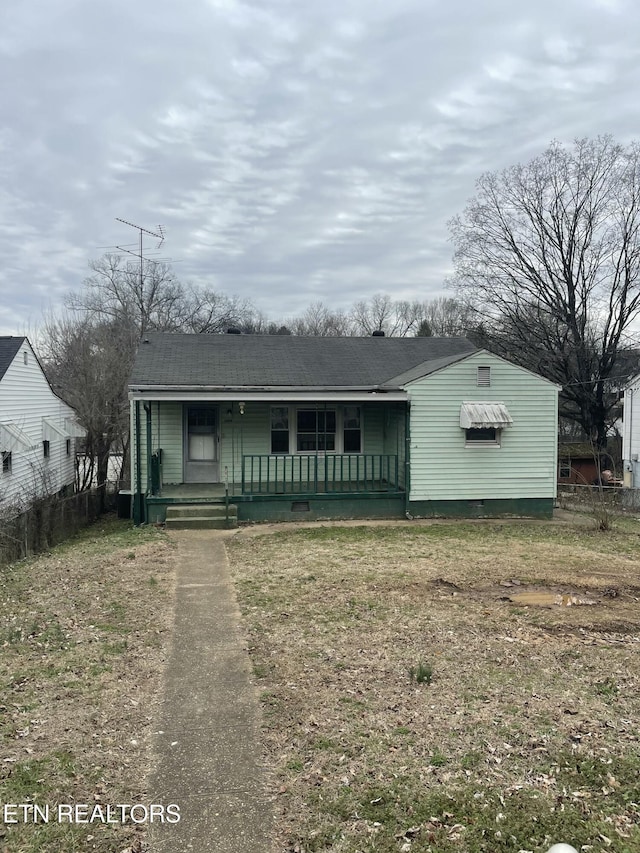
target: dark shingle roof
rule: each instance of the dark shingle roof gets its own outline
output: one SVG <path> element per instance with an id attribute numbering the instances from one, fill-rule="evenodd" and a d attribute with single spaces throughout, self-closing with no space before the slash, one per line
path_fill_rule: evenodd
<path id="1" fill-rule="evenodd" d="M 26 337 L 0 336 L 0 381 L 15 357 L 16 354 L 25 340 Z"/>
<path id="2" fill-rule="evenodd" d="M 330 388 L 369 388 L 379 385 L 398 386 L 397 379 L 409 372 L 411 379 L 431 371 L 429 363 L 437 362 L 439 367 L 473 352 L 477 349 L 465 338 L 317 337 L 234 335 L 199 335 L 151 333 L 139 347 L 130 382 L 130 386 L 176 386 L 255 387 L 276 386 Z"/>

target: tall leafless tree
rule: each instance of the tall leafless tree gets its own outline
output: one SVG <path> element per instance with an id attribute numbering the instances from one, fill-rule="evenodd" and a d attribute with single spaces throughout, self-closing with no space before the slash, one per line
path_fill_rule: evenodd
<path id="1" fill-rule="evenodd" d="M 318 336 L 323 337 L 348 336 L 354 334 L 353 325 L 349 317 L 344 311 L 331 309 L 321 301 L 311 303 L 302 314 L 290 321 L 289 325 L 294 335 Z"/>
<path id="2" fill-rule="evenodd" d="M 110 453 L 115 450 L 122 452 L 125 459 L 128 442 L 128 409 L 126 387 L 138 343 L 149 331 L 177 331 L 195 333 L 218 333 L 249 320 L 253 314 L 252 306 L 246 301 L 220 293 L 212 289 L 180 284 L 167 264 L 144 262 L 141 271 L 138 263 L 126 262 L 118 255 L 106 255 L 89 263 L 92 273 L 85 281 L 82 289 L 69 295 L 67 301 L 68 312 L 65 317 L 50 318 L 45 322 L 42 339 L 47 375 L 59 393 L 77 410 L 80 421 L 86 430 L 84 466 L 80 474 L 80 487 L 106 481 Z"/>
<path id="3" fill-rule="evenodd" d="M 458 295 L 474 307 L 486 342 L 495 350 L 563 385 L 563 414 L 577 421 L 598 447 L 606 443 L 607 419 L 615 397 L 608 392 L 620 368 L 620 354 L 628 348 L 630 328 L 640 311 L 640 146 L 635 141 L 624 148 L 607 136 L 592 140 L 580 139 L 569 149 L 554 141 L 545 152 L 528 163 L 482 176 L 464 213 L 449 223 L 456 249 L 454 282 Z"/>
<path id="4" fill-rule="evenodd" d="M 91 275 L 84 281 L 84 288 L 67 296 L 67 306 L 73 311 L 96 318 L 131 325 L 137 328 L 140 339 L 150 331 L 167 331 L 197 333 L 220 333 L 232 325 L 239 325 L 252 318 L 253 308 L 247 300 L 228 296 L 211 288 L 181 284 L 168 264 L 149 261 L 144 261 L 141 269 L 139 263 L 124 261 L 120 255 L 108 254 L 90 262 Z"/>
<path id="5" fill-rule="evenodd" d="M 359 301 L 354 305 L 350 315 L 354 326 L 355 334 L 362 335 L 370 335 L 375 331 L 382 331 L 388 336 L 402 336 L 415 335 L 419 328 L 423 313 L 422 304 L 418 301 L 411 302 L 400 300 L 394 300 L 387 294 L 379 293 L 367 300 Z"/>
<path id="6" fill-rule="evenodd" d="M 128 410 L 126 388 L 132 361 L 138 341 L 137 329 L 132 324 L 119 320 L 106 321 L 93 318 L 69 315 L 59 318 L 50 318 L 45 322 L 41 346 L 46 374 L 55 391 L 77 411 L 79 420 L 87 432 L 84 442 L 85 450 L 79 470 L 78 488 L 86 488 L 94 482 L 99 486 L 107 482 L 110 453 L 116 448 L 125 458 L 128 445 Z"/>
<path id="7" fill-rule="evenodd" d="M 416 335 L 421 336 L 446 337 L 464 336 L 474 327 L 476 322 L 475 313 L 466 305 L 462 301 L 448 297 L 437 297 L 431 300 L 427 300 L 420 304 L 420 318 L 416 331 Z"/>

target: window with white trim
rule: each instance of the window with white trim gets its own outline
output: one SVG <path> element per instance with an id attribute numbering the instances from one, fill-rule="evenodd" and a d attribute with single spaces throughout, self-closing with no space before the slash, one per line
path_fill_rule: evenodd
<path id="1" fill-rule="evenodd" d="M 345 406 L 343 412 L 343 453 L 361 453 L 362 449 L 360 406 Z"/>
<path id="2" fill-rule="evenodd" d="M 362 452 L 361 406 L 346 406 L 329 408 L 272 406 L 270 410 L 270 454 L 338 453 L 342 452 L 358 454 Z"/>
<path id="3" fill-rule="evenodd" d="M 289 454 L 289 408 L 285 406 L 283 407 L 271 407 L 271 454 Z"/>
<path id="4" fill-rule="evenodd" d="M 2 451 L 2 474 L 10 474 L 12 470 L 12 453 L 9 451 Z"/>
<path id="5" fill-rule="evenodd" d="M 42 442 L 43 446 L 43 457 L 46 459 L 50 458 L 50 442 L 49 440 L 45 440 Z"/>
<path id="6" fill-rule="evenodd" d="M 319 452 L 336 452 L 336 409 L 298 409 L 296 413 L 296 449 L 298 453 Z"/>
<path id="7" fill-rule="evenodd" d="M 465 430 L 465 438 L 466 446 L 500 446 L 500 436 L 501 430 L 491 427 L 487 428 L 470 428 Z"/>

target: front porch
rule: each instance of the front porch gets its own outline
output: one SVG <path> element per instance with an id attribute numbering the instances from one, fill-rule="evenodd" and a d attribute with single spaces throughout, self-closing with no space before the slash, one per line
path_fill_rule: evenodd
<path id="1" fill-rule="evenodd" d="M 307 512 L 312 517 L 348 518 L 387 515 L 392 504 L 392 515 L 403 514 L 407 477 L 406 443 L 408 410 L 404 402 L 379 398 L 354 401 L 286 403 L 280 400 L 252 400 L 247 396 L 245 401 L 156 401 L 133 405 L 132 433 L 135 437 L 132 453 L 134 492 L 133 511 L 136 522 L 165 522 L 168 505 L 177 504 L 231 504 L 238 507 L 238 520 L 264 520 L 293 517 L 291 513 Z"/>
<path id="2" fill-rule="evenodd" d="M 296 517 L 303 513 L 308 517 L 374 517 L 404 514 L 404 489 L 400 482 L 398 456 L 394 454 L 271 455 L 253 454 L 242 457 L 240 482 L 170 484 L 162 482 L 162 452 L 153 453 L 151 487 L 145 498 L 145 518 L 152 523 L 165 522 L 168 507 L 174 505 L 233 505 L 239 520 L 280 520 Z"/>

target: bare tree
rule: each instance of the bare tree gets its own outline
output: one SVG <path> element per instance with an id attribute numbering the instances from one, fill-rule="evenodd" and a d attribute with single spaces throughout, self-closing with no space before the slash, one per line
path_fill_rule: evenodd
<path id="1" fill-rule="evenodd" d="M 260 335 L 291 335 L 293 331 L 281 320 L 270 320 L 263 314 L 257 311 L 252 311 L 248 317 L 235 325 L 243 334 Z"/>
<path id="2" fill-rule="evenodd" d="M 319 336 L 325 337 L 346 336 L 353 334 L 352 324 L 347 314 L 338 310 L 334 311 L 327 307 L 321 300 L 313 303 L 300 315 L 290 322 L 291 331 L 296 335 Z"/>
<path id="3" fill-rule="evenodd" d="M 423 302 L 420 307 L 420 318 L 416 331 L 416 336 L 452 337 L 466 335 L 475 325 L 475 314 L 469 306 L 465 305 L 462 301 L 448 297 L 438 297 Z"/>
<path id="4" fill-rule="evenodd" d="M 606 443 L 607 415 L 614 401 L 606 388 L 619 369 L 619 355 L 626 347 L 626 333 L 640 311 L 640 146 L 635 142 L 624 148 L 607 136 L 591 140 L 578 140 L 570 150 L 556 142 L 532 162 L 480 177 L 476 194 L 462 214 L 450 222 L 455 247 L 455 284 L 459 296 L 472 305 L 479 317 L 485 338 L 491 347 L 564 386 L 564 413 L 579 422 L 588 436 L 601 448 Z"/>
<path id="5" fill-rule="evenodd" d="M 85 280 L 83 290 L 67 295 L 67 307 L 84 315 L 136 327 L 140 339 L 150 331 L 178 331 L 196 333 L 220 333 L 232 325 L 239 325 L 251 318 L 253 309 L 250 303 L 237 297 L 230 297 L 213 289 L 180 284 L 168 264 L 149 261 L 143 262 L 142 271 L 138 263 L 125 261 L 119 255 L 107 254 L 99 259 L 91 261 L 89 266 L 93 273 Z"/>
<path id="6" fill-rule="evenodd" d="M 85 280 L 83 289 L 67 296 L 68 313 L 65 317 L 47 319 L 43 331 L 43 345 L 47 375 L 62 397 L 77 410 L 80 421 L 87 431 L 83 464 L 79 472 L 79 487 L 85 487 L 94 482 L 101 484 L 106 481 L 110 456 L 114 451 L 126 459 L 128 444 L 128 406 L 126 388 L 138 342 L 150 331 L 177 331 L 199 333 L 217 333 L 250 320 L 254 313 L 250 303 L 235 297 L 229 297 L 210 288 L 199 288 L 178 283 L 169 265 L 144 261 L 141 271 L 139 264 L 124 261 L 119 255 L 106 255 L 90 263 L 92 274 Z"/>
<path id="7" fill-rule="evenodd" d="M 354 305 L 350 315 L 355 329 L 355 334 L 362 335 L 370 335 L 375 331 L 382 331 L 388 336 L 408 336 L 417 332 L 422 318 L 422 307 L 419 301 L 412 302 L 399 300 L 392 300 L 388 294 L 379 293 L 367 300 L 359 301 Z"/>
<path id="8" fill-rule="evenodd" d="M 252 321 L 255 312 L 250 302 L 237 297 L 231 297 L 210 288 L 200 289 L 190 284 L 185 290 L 183 296 L 182 315 L 178 320 L 177 328 L 182 332 L 204 333 L 211 334 L 224 332 L 230 327 L 241 327 Z"/>
<path id="9" fill-rule="evenodd" d="M 138 330 L 141 338 L 150 330 L 172 331 L 179 329 L 184 319 L 185 289 L 175 278 L 168 264 L 144 261 L 141 274 L 138 263 L 125 261 L 118 254 L 107 254 L 89 264 L 92 274 L 85 280 L 83 289 L 68 295 L 66 302 L 70 310 L 117 323 L 133 324 Z"/>
<path id="10" fill-rule="evenodd" d="M 50 318 L 45 322 L 42 348 L 46 374 L 55 391 L 77 411 L 79 420 L 88 432 L 84 441 L 86 464 L 79 469 L 79 488 L 85 488 L 95 481 L 99 486 L 107 481 L 109 457 L 113 449 L 118 448 L 125 458 L 128 445 L 128 409 L 126 387 L 138 339 L 137 329 L 124 321 L 104 321 L 74 315 L 61 318 Z"/>

